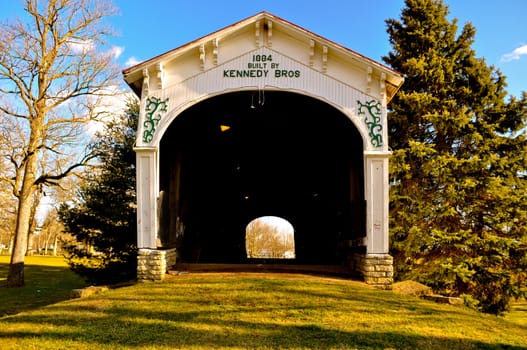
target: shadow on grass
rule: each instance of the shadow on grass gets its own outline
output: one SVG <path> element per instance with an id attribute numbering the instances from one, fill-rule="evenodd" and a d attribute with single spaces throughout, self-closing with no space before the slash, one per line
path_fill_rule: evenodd
<path id="1" fill-rule="evenodd" d="M 34 309 L 71 298 L 73 289 L 85 287 L 86 285 L 82 279 L 71 271 L 67 266 L 56 266 L 36 265 L 26 264 L 24 268 L 25 282 L 25 286 L 18 288 L 6 288 L 6 280 L 9 267 L 9 263 L 0 263 L 0 317 Z"/>
<path id="2" fill-rule="evenodd" d="M 245 277 L 227 278 L 219 276 L 190 276 L 169 280 L 161 283 L 141 284 L 104 293 L 91 297 L 56 304 L 31 312 L 0 319 L 0 349 L 36 348 L 43 349 L 67 348 L 72 349 L 124 349 L 149 348 L 210 349 L 227 348 L 250 349 L 506 349 L 527 349 L 527 338 L 497 319 L 478 317 L 458 309 L 438 305 L 340 282 L 325 280 L 309 281 L 268 277 L 250 278 Z M 79 279 L 66 268 L 28 266 L 28 273 L 34 273 L 33 278 L 28 277 L 28 294 L 20 299 L 28 298 L 37 286 L 31 286 L 30 281 L 47 279 L 46 287 L 52 292 L 53 279 L 59 287 L 55 292 L 70 290 Z M 471 328 L 476 323 L 481 324 L 479 333 Z M 38 304 L 35 299 L 27 308 L 37 308 Z M 71 278 L 70 283 L 65 283 L 65 275 Z M 507 338 L 502 336 L 504 332 L 510 332 Z M 427 332 L 421 332 L 421 327 L 427 328 Z M 5 289 L 0 288 L 0 296 Z M 438 329 L 433 334 L 430 329 Z"/>
<path id="3" fill-rule="evenodd" d="M 193 348 L 204 349 L 227 348 L 269 349 L 388 349 L 527 349 L 526 347 L 515 347 L 508 344 L 501 344 L 463 339 L 454 339 L 438 336 L 433 337 L 390 331 L 378 331 L 374 329 L 368 329 L 352 332 L 335 329 L 312 323 L 283 325 L 273 322 L 254 322 L 237 319 L 223 320 L 214 312 L 153 312 L 130 308 L 111 308 L 101 312 L 101 307 L 80 307 L 63 304 L 59 307 L 55 307 L 46 315 L 33 315 L 27 314 L 2 320 L 6 325 L 33 324 L 37 330 L 33 331 L 6 330 L 10 326 L 0 328 L 0 339 L 37 340 L 45 346 L 47 341 L 60 347 L 61 342 L 83 346 L 94 346 L 98 348 L 133 348 L 143 346 L 154 348 Z M 49 326 L 49 330 L 42 329 L 41 324 Z"/>

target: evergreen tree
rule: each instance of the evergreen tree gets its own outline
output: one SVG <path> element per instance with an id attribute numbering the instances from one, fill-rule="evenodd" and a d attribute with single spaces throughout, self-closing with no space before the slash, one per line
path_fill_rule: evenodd
<path id="1" fill-rule="evenodd" d="M 68 247 L 68 260 L 71 268 L 90 282 L 96 284 L 111 283 L 134 278 L 136 274 L 136 229 L 135 154 L 133 150 L 139 113 L 139 107 L 136 99 L 128 102 L 126 113 L 106 125 L 104 131 L 98 135 L 98 140 L 90 146 L 99 154 L 99 165 L 85 174 L 85 178 L 80 188 L 77 201 L 72 204 L 63 204 L 60 210 L 61 219 L 67 231 L 77 239 L 77 245 Z"/>
<path id="2" fill-rule="evenodd" d="M 391 19 L 386 21 L 392 49 L 384 61 L 405 75 L 405 83 L 390 104 L 389 123 L 390 145 L 393 151 L 391 163 L 391 249 L 394 256 L 397 278 L 418 280 L 432 286 L 437 292 L 464 297 L 482 311 L 498 314 L 508 309 L 510 298 L 526 294 L 527 242 L 526 139 L 527 93 L 519 99 L 507 97 L 505 77 L 481 58 L 477 58 L 472 47 L 476 28 L 467 23 L 458 31 L 457 20 L 448 21 L 448 7 L 440 0 L 406 0 L 399 20 Z"/>

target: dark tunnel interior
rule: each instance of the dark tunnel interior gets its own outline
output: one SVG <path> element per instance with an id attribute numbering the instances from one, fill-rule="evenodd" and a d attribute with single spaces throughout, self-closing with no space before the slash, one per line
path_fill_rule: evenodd
<path id="1" fill-rule="evenodd" d="M 341 112 L 327 103 L 308 96 L 282 91 L 244 91 L 224 94 L 207 99 L 189 108 L 177 116 L 165 133 L 160 146 L 160 197 L 159 201 L 160 243 L 165 248 L 177 247 L 178 261 L 190 263 L 248 263 L 245 248 L 245 230 L 248 223 L 255 218 L 267 215 L 277 216 L 288 220 L 294 227 L 296 264 L 342 264 L 348 258 L 353 241 L 365 236 L 365 220 L 363 158 L 362 138 L 352 122 Z"/>

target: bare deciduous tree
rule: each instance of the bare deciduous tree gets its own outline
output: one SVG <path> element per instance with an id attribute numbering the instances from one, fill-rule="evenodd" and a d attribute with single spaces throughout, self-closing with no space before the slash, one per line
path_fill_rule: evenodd
<path id="1" fill-rule="evenodd" d="M 294 239 L 291 233 L 280 231 L 279 227 L 278 227 L 263 220 L 256 220 L 252 221 L 248 226 L 246 232 L 246 249 L 248 258 L 292 258 L 294 255 Z"/>
<path id="2" fill-rule="evenodd" d="M 72 240 L 69 234 L 64 234 L 64 227 L 59 219 L 56 207 L 55 209 L 54 207 L 45 213 L 45 219 L 40 224 L 38 231 L 38 234 L 33 235 L 33 248 L 37 250 L 39 254 L 48 255 L 57 255 L 57 251 L 61 250 L 63 242 Z"/>
<path id="3" fill-rule="evenodd" d="M 115 13 L 115 9 L 108 1 L 86 0 L 24 0 L 27 22 L 18 19 L 0 25 L 0 117 L 15 126 L 21 136 L 3 155 L 11 165 L 11 170 L 3 180 L 8 181 L 18 202 L 14 244 L 7 281 L 7 287 L 18 287 L 24 285 L 24 261 L 34 205 L 35 193 L 43 190 L 43 186 L 58 185 L 62 179 L 87 162 L 90 156 L 83 152 L 81 156 L 77 156 L 85 125 L 102 111 L 96 106 L 112 89 L 118 76 L 118 71 L 113 63 L 111 53 L 104 54 L 100 50 L 111 31 L 105 24 L 104 20 Z"/>

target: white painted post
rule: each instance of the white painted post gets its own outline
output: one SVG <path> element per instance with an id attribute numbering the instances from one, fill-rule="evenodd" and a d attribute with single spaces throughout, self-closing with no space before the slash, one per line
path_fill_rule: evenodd
<path id="1" fill-rule="evenodd" d="M 138 248 L 146 248 L 157 249 L 157 186 L 158 181 L 157 174 L 157 149 L 149 147 L 138 147 L 134 149 L 136 152 L 136 159 L 137 173 L 136 177 L 137 199 L 137 244 Z"/>
<path id="2" fill-rule="evenodd" d="M 389 250 L 389 227 L 388 222 L 389 196 L 388 158 L 391 152 L 385 151 L 364 151 L 365 175 L 365 196 L 367 205 L 366 212 L 366 254 L 388 254 Z"/>

